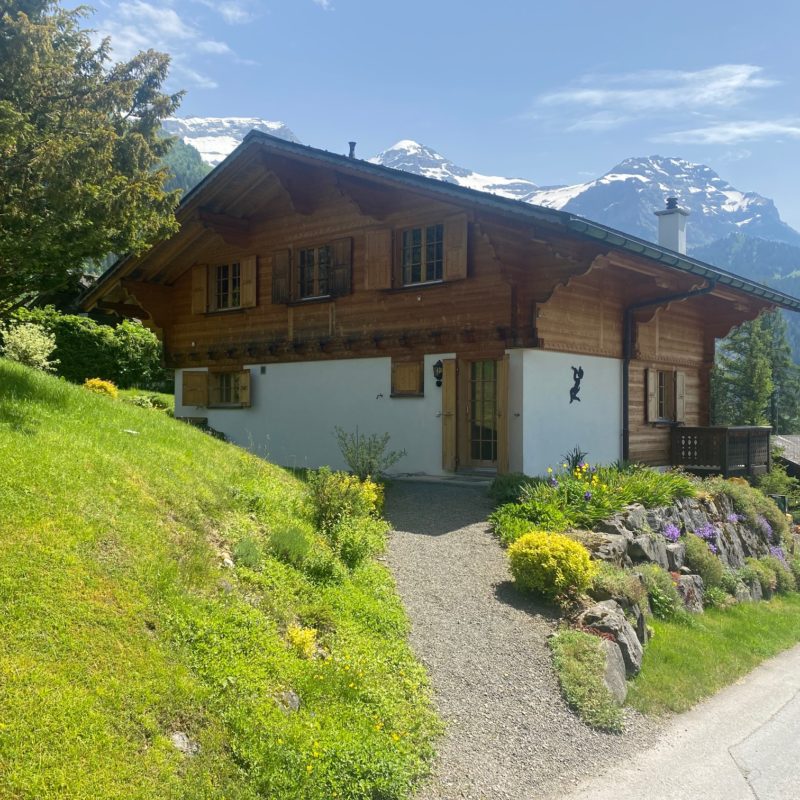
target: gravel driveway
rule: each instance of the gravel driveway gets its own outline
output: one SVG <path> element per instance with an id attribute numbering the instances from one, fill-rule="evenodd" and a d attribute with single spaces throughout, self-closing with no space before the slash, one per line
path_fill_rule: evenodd
<path id="1" fill-rule="evenodd" d="M 447 484 L 399 481 L 392 484 L 387 494 L 386 515 L 394 527 L 387 558 L 412 624 L 411 645 L 431 674 L 437 706 L 449 729 L 437 748 L 439 754 L 431 781 L 420 791 L 419 800 L 486 799 L 538 800 L 563 796 L 581 780 L 646 746 L 654 738 L 655 728 L 640 716 L 631 714 L 622 736 L 594 732 L 580 723 L 565 706 L 552 671 L 546 637 L 556 624 L 552 610 L 517 594 L 510 582 L 505 555 L 484 523 L 490 508 L 484 489 Z"/>

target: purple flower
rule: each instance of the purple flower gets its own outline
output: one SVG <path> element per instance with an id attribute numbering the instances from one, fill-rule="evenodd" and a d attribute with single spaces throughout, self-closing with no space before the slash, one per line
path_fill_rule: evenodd
<path id="1" fill-rule="evenodd" d="M 727 521 L 731 523 L 737 523 L 742 521 L 743 517 L 736 513 L 732 513 L 727 516 Z"/>
<path id="2" fill-rule="evenodd" d="M 718 547 L 714 543 L 709 541 L 707 544 L 709 550 L 713 555 L 717 555 L 719 551 L 718 552 Z"/>
<path id="3" fill-rule="evenodd" d="M 784 551 L 782 547 L 778 546 L 770 546 L 769 549 L 770 555 L 771 555 L 777 558 L 786 566 L 786 559 Z"/>
<path id="4" fill-rule="evenodd" d="M 708 542 L 715 542 L 718 536 L 718 532 L 715 526 L 712 523 L 708 522 L 694 531 L 695 535 Z"/>
<path id="5" fill-rule="evenodd" d="M 767 541 L 775 542 L 773 528 L 765 517 L 759 514 L 756 518 L 757 523 Z"/>
<path id="6" fill-rule="evenodd" d="M 675 542 L 679 539 L 680 535 L 680 529 L 673 523 L 668 523 L 662 532 L 663 536 L 670 542 Z"/>
<path id="7" fill-rule="evenodd" d="M 558 482 L 555 476 L 551 476 L 548 480 L 549 485 L 554 488 L 558 488 Z"/>
<path id="8" fill-rule="evenodd" d="M 592 496 L 592 492 L 588 490 L 584 492 L 584 498 L 585 502 L 590 500 Z"/>

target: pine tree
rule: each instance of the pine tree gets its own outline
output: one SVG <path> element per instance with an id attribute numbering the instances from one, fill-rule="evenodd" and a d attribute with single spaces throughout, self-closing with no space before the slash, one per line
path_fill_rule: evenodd
<path id="1" fill-rule="evenodd" d="M 776 433 L 788 434 L 800 431 L 800 370 L 793 360 L 788 339 L 788 328 L 785 316 L 782 312 L 776 310 L 762 315 L 763 325 L 769 346 L 772 378 L 774 389 L 770 404 L 769 419 Z"/>

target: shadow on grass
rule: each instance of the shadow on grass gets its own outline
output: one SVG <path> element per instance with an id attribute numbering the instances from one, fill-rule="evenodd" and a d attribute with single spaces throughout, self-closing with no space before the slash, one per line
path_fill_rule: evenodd
<path id="1" fill-rule="evenodd" d="M 511 580 L 506 580 L 496 585 L 494 593 L 498 601 L 523 612 L 531 616 L 550 621 L 559 621 L 562 617 L 562 611 L 558 606 L 532 594 L 519 591 Z"/>
<path id="2" fill-rule="evenodd" d="M 60 407 L 64 405 L 64 388 L 59 382 L 48 377 L 23 368 L 8 362 L 1 362 L 0 367 L 0 426 L 7 426 L 14 432 L 32 435 L 36 433 L 39 422 L 35 413 L 37 406 L 45 405 L 53 407 Z"/>

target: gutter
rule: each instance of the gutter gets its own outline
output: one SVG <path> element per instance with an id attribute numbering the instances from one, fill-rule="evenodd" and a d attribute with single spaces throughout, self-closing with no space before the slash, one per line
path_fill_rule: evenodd
<path id="1" fill-rule="evenodd" d="M 626 307 L 623 313 L 623 361 L 622 384 L 622 435 L 623 439 L 622 454 L 623 461 L 628 461 L 630 453 L 630 419 L 629 404 L 630 386 L 629 382 L 630 364 L 633 353 L 633 337 L 634 313 L 641 309 L 687 299 L 708 294 L 716 288 L 716 280 L 710 280 L 705 287 L 687 292 L 682 292 L 634 303 Z"/>

